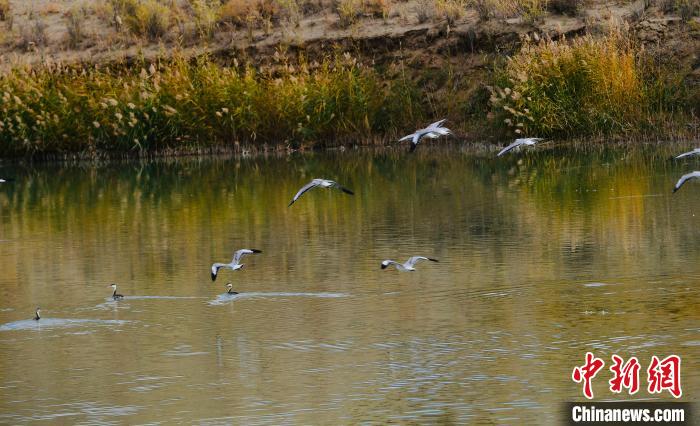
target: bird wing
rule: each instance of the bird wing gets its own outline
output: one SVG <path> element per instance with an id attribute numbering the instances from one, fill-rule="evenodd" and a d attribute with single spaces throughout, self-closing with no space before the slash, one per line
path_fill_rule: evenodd
<path id="1" fill-rule="evenodd" d="M 447 135 L 451 134 L 451 130 L 445 127 L 437 127 L 433 129 L 432 128 L 432 133 L 436 133 L 439 135 Z"/>
<path id="2" fill-rule="evenodd" d="M 544 139 L 542 138 L 519 138 L 521 139 L 516 139 L 516 141 L 520 141 L 525 144 L 530 146 L 535 144 L 540 141 Z"/>
<path id="3" fill-rule="evenodd" d="M 700 154 L 700 148 L 696 148 L 688 152 L 683 153 L 675 157 L 677 159 Z"/>
<path id="4" fill-rule="evenodd" d="M 426 128 L 431 129 L 432 129 L 440 127 L 447 119 L 443 119 L 436 122 L 432 123 Z"/>
<path id="5" fill-rule="evenodd" d="M 695 171 L 690 173 L 689 173 L 682 176 L 678 181 L 674 187 L 673 191 L 674 193 L 679 190 L 682 185 L 688 180 L 696 178 L 700 178 L 700 171 Z"/>
<path id="6" fill-rule="evenodd" d="M 399 142 L 409 140 L 413 138 L 414 138 L 417 133 L 414 133 L 407 135 L 399 139 Z"/>
<path id="7" fill-rule="evenodd" d="M 390 265 L 397 265 L 398 263 L 392 260 L 383 260 L 381 264 L 381 269 L 385 269 Z"/>
<path id="8" fill-rule="evenodd" d="M 232 262 L 235 265 L 239 264 L 243 256 L 249 254 L 257 253 L 261 253 L 262 251 L 261 250 L 253 249 L 242 249 L 235 252 Z"/>
<path id="9" fill-rule="evenodd" d="M 423 260 L 427 260 L 435 262 L 439 262 L 438 261 L 437 259 L 429 258 L 421 256 L 415 256 L 410 258 L 409 258 L 407 262 L 406 261 L 406 266 L 413 267 L 418 261 Z"/>
<path id="10" fill-rule="evenodd" d="M 215 281 L 217 276 L 218 270 L 222 267 L 227 265 L 220 263 L 214 263 L 211 268 L 211 277 L 212 281 Z"/>
<path id="11" fill-rule="evenodd" d="M 336 182 L 333 182 L 333 187 L 338 189 L 348 194 L 353 195 L 354 195 L 354 192 L 347 188 L 341 185 Z"/>
<path id="12" fill-rule="evenodd" d="M 293 198 L 289 205 L 290 206 L 302 195 L 309 190 L 319 185 L 319 181 L 318 183 L 314 178 L 314 180 L 310 182 L 301 188 L 296 194 Z"/>
<path id="13" fill-rule="evenodd" d="M 517 140 L 504 148 L 496 155 L 499 156 L 500 156 L 519 146 L 523 144 L 522 140 L 520 139 Z"/>

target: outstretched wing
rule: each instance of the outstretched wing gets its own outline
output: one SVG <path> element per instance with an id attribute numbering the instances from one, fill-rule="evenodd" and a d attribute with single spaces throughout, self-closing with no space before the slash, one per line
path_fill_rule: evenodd
<path id="1" fill-rule="evenodd" d="M 427 128 L 430 129 L 434 129 L 440 127 L 448 119 L 442 119 L 438 121 L 430 124 Z"/>
<path id="2" fill-rule="evenodd" d="M 428 261 L 438 262 L 438 260 L 437 259 L 429 258 L 421 256 L 415 256 L 410 258 L 409 258 L 407 262 L 406 263 L 407 266 L 412 267 L 419 261 L 422 260 L 430 260 Z"/>
<path id="3" fill-rule="evenodd" d="M 445 127 L 438 127 L 431 129 L 431 131 L 432 134 L 443 135 L 449 135 L 451 134 L 451 130 Z"/>
<path id="4" fill-rule="evenodd" d="M 296 194 L 293 198 L 293 200 L 289 203 L 288 207 L 292 205 L 299 197 L 309 190 L 319 185 L 319 184 L 314 178 L 314 180 L 310 182 L 301 188 Z"/>
<path id="5" fill-rule="evenodd" d="M 417 132 L 405 136 L 399 139 L 399 142 L 406 141 L 406 140 L 410 140 L 416 137 L 417 133 Z"/>
<path id="6" fill-rule="evenodd" d="M 533 145 L 542 140 L 544 140 L 541 138 L 519 138 L 515 140 L 515 142 L 519 142 L 522 144 L 529 145 L 529 146 Z"/>
<path id="7" fill-rule="evenodd" d="M 675 159 L 678 159 L 690 156 L 699 155 L 700 153 L 700 148 L 696 148 L 688 152 L 683 153 L 675 157 Z"/>
<path id="8" fill-rule="evenodd" d="M 691 179 L 698 178 L 700 178 L 700 171 L 696 171 L 689 173 L 682 176 L 678 181 L 674 187 L 673 192 L 674 193 L 679 190 L 682 185 L 687 181 Z"/>
<path id="9" fill-rule="evenodd" d="M 497 155 L 498 156 L 500 156 L 523 144 L 524 143 L 520 140 L 516 140 L 516 141 L 507 146 L 500 151 Z"/>
<path id="10" fill-rule="evenodd" d="M 217 276 L 218 271 L 222 266 L 226 266 L 224 264 L 218 263 L 214 263 L 211 268 L 211 277 L 212 281 L 215 281 Z"/>
<path id="11" fill-rule="evenodd" d="M 333 182 L 333 187 L 338 189 L 348 194 L 353 195 L 354 195 L 354 192 L 347 188 L 341 185 L 336 182 Z"/>
<path id="12" fill-rule="evenodd" d="M 383 260 L 381 264 L 381 269 L 385 269 L 390 265 L 395 265 L 398 263 L 392 260 Z"/>
<path id="13" fill-rule="evenodd" d="M 256 249 L 242 249 L 235 252 L 232 262 L 235 265 L 240 263 L 240 261 L 244 255 L 256 253 L 260 253 L 263 251 Z"/>

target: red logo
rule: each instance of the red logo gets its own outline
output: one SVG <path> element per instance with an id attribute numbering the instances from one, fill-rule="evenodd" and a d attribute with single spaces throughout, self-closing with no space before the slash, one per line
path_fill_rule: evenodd
<path id="1" fill-rule="evenodd" d="M 593 399 L 593 394 L 591 384 L 592 380 L 596 375 L 604 366 L 604 360 L 597 358 L 590 352 L 587 352 L 586 357 L 586 361 L 584 365 L 575 367 L 572 373 L 572 378 L 576 383 L 584 382 L 583 388 L 583 392 L 587 399 Z"/>
<path id="2" fill-rule="evenodd" d="M 671 355 L 661 360 L 656 356 L 652 356 L 647 372 L 648 376 L 648 385 L 647 389 L 650 394 L 660 393 L 665 389 L 676 398 L 682 397 L 681 380 L 681 358 L 676 355 Z M 612 358 L 613 363 L 609 369 L 614 375 L 608 382 L 611 393 L 621 393 L 625 388 L 630 395 L 637 393 L 640 387 L 639 372 L 641 367 L 639 361 L 636 357 L 630 357 L 625 363 L 623 358 L 613 353 Z M 588 399 L 593 399 L 592 381 L 605 364 L 603 360 L 594 356 L 592 352 L 587 352 L 584 365 L 577 366 L 573 369 L 572 378 L 577 384 L 583 382 L 583 395 Z"/>
<path id="3" fill-rule="evenodd" d="M 614 373 L 614 377 L 609 380 L 610 390 L 614 393 L 620 393 L 623 388 L 627 388 L 630 395 L 635 394 L 639 389 L 639 375 L 640 365 L 638 359 L 635 357 L 631 357 L 623 366 L 623 359 L 616 355 L 612 355 L 612 359 L 614 363 L 609 369 Z"/>
<path id="4" fill-rule="evenodd" d="M 681 398 L 682 392 L 680 381 L 681 367 L 681 358 L 675 355 L 671 355 L 660 361 L 657 356 L 652 356 L 651 363 L 647 371 L 648 375 L 648 393 L 660 393 L 664 390 L 668 390 L 675 398 Z"/>

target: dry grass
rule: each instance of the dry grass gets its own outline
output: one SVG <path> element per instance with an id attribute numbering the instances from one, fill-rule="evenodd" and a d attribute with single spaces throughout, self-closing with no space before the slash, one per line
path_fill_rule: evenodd
<path id="1" fill-rule="evenodd" d="M 0 21 L 5 21 L 9 19 L 10 18 L 11 10 L 9 0 L 0 0 Z"/>
<path id="2" fill-rule="evenodd" d="M 677 89 L 680 81 L 671 81 L 665 73 L 655 67 L 646 59 L 643 52 L 618 30 L 602 38 L 583 36 L 570 41 L 527 41 L 516 55 L 508 59 L 491 91 L 491 103 L 497 125 L 503 126 L 518 135 L 557 136 L 571 137 L 598 134 L 640 132 L 651 128 L 682 102 Z"/>
<path id="3" fill-rule="evenodd" d="M 61 13 L 62 9 L 61 5 L 58 3 L 54 2 L 50 2 L 46 4 L 45 4 L 41 11 L 42 16 L 43 15 L 48 15 L 57 14 Z"/>
<path id="4" fill-rule="evenodd" d="M 448 25 L 453 25 L 465 15 L 467 3 L 461 0 L 436 0 L 435 5 L 436 17 L 444 18 L 447 21 Z"/>
<path id="5" fill-rule="evenodd" d="M 419 23 L 425 23 L 434 18 L 436 12 L 435 9 L 435 3 L 431 0 L 419 0 L 415 7 L 415 12 Z"/>
<path id="6" fill-rule="evenodd" d="M 67 44 L 69 48 L 77 48 L 84 36 L 82 23 L 85 18 L 85 14 L 84 11 L 78 8 L 74 8 L 65 14 L 67 33 Z"/>
<path id="7" fill-rule="evenodd" d="M 110 4 L 112 8 L 117 26 L 121 26 L 120 22 L 129 29 L 130 33 L 138 37 L 144 37 L 151 41 L 155 41 L 163 38 L 174 24 L 174 19 L 172 11 L 167 5 L 156 0 L 110 0 Z"/>
<path id="8" fill-rule="evenodd" d="M 91 68 L 69 68 L 54 66 L 31 70 L 17 69 L 0 80 L 0 156 L 21 155 L 35 152 L 118 151 L 161 149 L 167 147 L 208 146 L 235 142 L 289 144 L 353 137 L 359 139 L 397 125 L 406 125 L 396 120 L 414 115 L 415 103 L 384 83 L 373 70 L 360 66 L 352 57 L 328 58 L 312 69 L 304 63 L 296 67 L 286 66 L 283 62 L 275 73 L 259 73 L 252 69 L 225 68 L 203 58 L 193 64 L 181 58 L 166 63 L 137 65 L 134 69 L 115 73 Z"/>

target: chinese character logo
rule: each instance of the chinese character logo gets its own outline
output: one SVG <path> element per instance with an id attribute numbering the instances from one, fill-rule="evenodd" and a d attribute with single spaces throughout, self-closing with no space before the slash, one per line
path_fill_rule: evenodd
<path id="1" fill-rule="evenodd" d="M 678 399 L 682 396 L 681 381 L 681 358 L 676 355 L 671 355 L 661 360 L 656 356 L 652 356 L 647 372 L 648 380 L 648 385 L 647 389 L 650 394 L 660 393 L 667 389 L 671 395 Z M 640 387 L 639 374 L 641 367 L 637 357 L 631 357 L 625 362 L 623 358 L 613 353 L 612 358 L 613 363 L 609 369 L 614 376 L 608 381 L 611 392 L 620 394 L 625 388 L 630 396 L 637 393 Z M 593 399 L 592 381 L 605 364 L 603 360 L 595 357 L 593 353 L 587 351 L 584 365 L 578 366 L 573 369 L 572 376 L 573 381 L 577 383 L 583 383 L 583 394 L 588 399 Z"/>
<path id="2" fill-rule="evenodd" d="M 648 375 L 648 393 L 660 393 L 664 390 L 668 390 L 675 398 L 681 398 L 682 392 L 680 381 L 681 365 L 681 358 L 675 355 L 671 355 L 661 361 L 655 356 L 653 356 L 649 367 L 647 371 Z"/>
<path id="3" fill-rule="evenodd" d="M 639 375 L 640 365 L 638 359 L 635 357 L 631 357 L 623 366 L 623 359 L 616 355 L 612 355 L 612 359 L 614 363 L 610 368 L 614 375 L 614 377 L 609 381 L 610 389 L 613 393 L 620 393 L 623 388 L 627 388 L 630 395 L 634 395 L 639 389 Z"/>
<path id="4" fill-rule="evenodd" d="M 583 389 L 584 396 L 589 399 L 593 398 L 592 386 L 591 385 L 592 380 L 603 367 L 605 362 L 601 359 L 597 358 L 590 352 L 587 352 L 586 357 L 586 361 L 584 365 L 575 367 L 572 373 L 572 378 L 576 383 L 584 382 Z"/>

